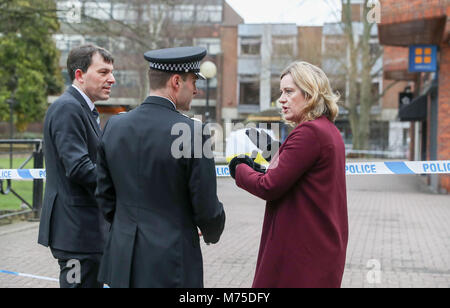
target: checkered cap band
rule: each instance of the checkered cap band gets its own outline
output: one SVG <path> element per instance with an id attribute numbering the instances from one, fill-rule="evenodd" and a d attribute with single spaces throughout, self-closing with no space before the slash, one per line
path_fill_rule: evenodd
<path id="1" fill-rule="evenodd" d="M 160 63 L 150 62 L 150 68 L 163 71 L 174 72 L 199 72 L 200 70 L 200 61 L 195 61 L 197 62 L 185 63 L 174 64 L 166 63 Z"/>

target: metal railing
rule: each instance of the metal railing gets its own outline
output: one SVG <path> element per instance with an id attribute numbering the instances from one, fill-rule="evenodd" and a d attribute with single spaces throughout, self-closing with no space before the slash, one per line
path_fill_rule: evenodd
<path id="1" fill-rule="evenodd" d="M 34 218 L 39 219 L 43 201 L 43 179 L 33 179 L 33 185 L 32 204 L 31 204 L 16 192 L 13 188 L 11 179 L 4 180 L 0 179 L 0 193 L 4 195 L 11 193 L 29 208 L 28 210 L 10 213 L 0 216 L 0 219 L 34 212 Z M 34 149 L 31 155 L 20 165 L 18 169 L 21 169 L 33 158 L 33 168 L 38 169 L 44 168 L 43 143 L 41 139 L 24 140 L 16 139 L 0 139 L 0 144 L 10 144 L 10 149 L 9 153 L 10 157 L 10 167 L 12 170 L 13 152 L 13 145 L 17 144 L 34 145 Z M 4 187 L 4 183 L 6 180 L 6 187 Z"/>

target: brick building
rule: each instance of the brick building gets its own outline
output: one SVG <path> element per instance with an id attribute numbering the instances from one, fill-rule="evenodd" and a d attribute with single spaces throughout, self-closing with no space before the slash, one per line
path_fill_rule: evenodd
<path id="1" fill-rule="evenodd" d="M 401 120 L 411 122 L 411 136 L 410 159 L 415 160 L 450 160 L 450 21 L 448 17 L 450 13 L 450 1 L 446 0 L 413 1 L 407 0 L 382 0 L 381 5 L 381 22 L 379 26 L 379 35 L 380 43 L 385 46 L 384 65 L 384 78 L 402 81 L 408 84 L 412 91 L 414 99 L 410 104 L 400 109 L 399 116 Z M 437 70 L 433 72 L 410 72 L 409 67 L 409 47 L 419 45 L 426 45 L 417 52 L 420 63 L 424 58 L 425 63 L 430 62 L 431 58 L 425 59 L 422 55 L 432 50 L 432 46 L 437 46 Z M 435 191 L 444 192 L 450 192 L 450 175 L 430 175 L 429 184 Z"/>

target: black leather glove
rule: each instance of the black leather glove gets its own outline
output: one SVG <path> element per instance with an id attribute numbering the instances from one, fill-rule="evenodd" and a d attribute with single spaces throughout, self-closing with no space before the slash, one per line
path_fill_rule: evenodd
<path id="1" fill-rule="evenodd" d="M 263 166 L 255 162 L 254 163 L 253 170 L 258 171 L 256 172 L 264 173 L 265 175 L 266 171 L 266 168 Z"/>
<path id="2" fill-rule="evenodd" d="M 248 156 L 236 156 L 230 161 L 229 166 L 230 175 L 231 175 L 234 180 L 235 178 L 235 172 L 237 165 L 243 163 L 247 165 L 253 169 L 254 170 L 263 173 L 265 173 L 265 168 L 259 164 L 255 162 L 254 161 L 253 159 Z"/>
<path id="3" fill-rule="evenodd" d="M 263 130 L 260 132 L 254 128 L 250 128 L 246 130 L 246 134 L 249 138 L 256 146 L 256 147 L 262 151 L 263 158 L 270 162 L 272 158 L 278 150 L 281 145 L 280 141 L 276 141 L 269 135 Z"/>

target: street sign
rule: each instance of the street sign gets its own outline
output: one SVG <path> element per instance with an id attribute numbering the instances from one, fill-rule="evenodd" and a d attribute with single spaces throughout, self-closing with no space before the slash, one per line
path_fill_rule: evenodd
<path id="1" fill-rule="evenodd" d="M 437 46 L 433 45 L 414 45 L 409 47 L 409 72 L 435 72 L 437 69 Z"/>

